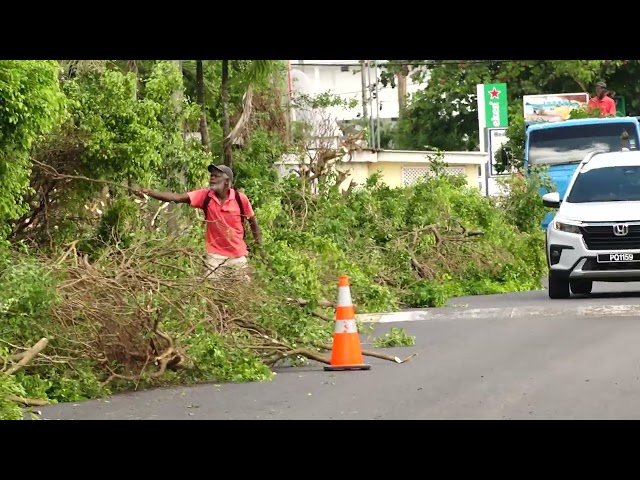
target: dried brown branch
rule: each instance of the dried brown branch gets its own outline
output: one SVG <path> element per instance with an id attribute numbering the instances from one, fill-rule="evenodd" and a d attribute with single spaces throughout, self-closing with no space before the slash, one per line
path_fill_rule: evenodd
<path id="1" fill-rule="evenodd" d="M 459 225 L 458 230 L 439 226 L 435 224 L 431 224 L 407 232 L 397 237 L 394 244 L 398 248 L 404 248 L 409 256 L 411 265 L 418 279 L 427 279 L 431 280 L 435 278 L 435 270 L 420 260 L 419 248 L 425 249 L 424 245 L 420 247 L 422 237 L 421 234 L 428 233 L 433 237 L 434 245 L 426 249 L 429 255 L 429 260 L 431 264 L 438 263 L 449 271 L 456 272 L 451 257 L 456 255 L 460 252 L 452 252 L 449 247 L 452 244 L 472 241 L 477 236 L 483 235 L 482 231 L 469 231 L 463 225 Z M 442 234 L 445 230 L 448 234 Z"/>

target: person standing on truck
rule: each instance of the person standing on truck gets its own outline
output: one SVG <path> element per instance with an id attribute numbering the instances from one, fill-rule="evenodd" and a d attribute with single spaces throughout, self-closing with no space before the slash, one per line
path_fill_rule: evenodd
<path id="1" fill-rule="evenodd" d="M 595 108 L 599 108 L 601 117 L 616 116 L 616 107 L 615 102 L 612 98 L 608 96 L 608 90 L 605 82 L 601 81 L 596 83 L 596 96 L 591 98 L 588 103 L 587 112 L 591 112 Z"/>

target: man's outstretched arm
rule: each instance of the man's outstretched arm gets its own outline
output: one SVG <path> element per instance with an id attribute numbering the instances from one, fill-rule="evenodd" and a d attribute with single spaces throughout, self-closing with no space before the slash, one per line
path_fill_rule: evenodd
<path id="1" fill-rule="evenodd" d="M 190 196 L 186 193 L 160 192 L 159 192 L 144 188 L 139 190 L 140 192 L 160 201 L 178 203 L 183 203 L 190 204 Z"/>

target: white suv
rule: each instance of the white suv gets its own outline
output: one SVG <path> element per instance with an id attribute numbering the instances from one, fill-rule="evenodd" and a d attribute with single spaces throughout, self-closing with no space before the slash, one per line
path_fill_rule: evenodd
<path id="1" fill-rule="evenodd" d="M 570 297 L 570 291 L 576 294 L 591 294 L 593 281 L 640 281 L 640 152 L 636 151 L 604 152 L 591 153 L 579 164 L 568 186 L 563 200 L 556 191 L 543 195 L 543 205 L 558 209 L 546 232 L 546 251 L 549 270 L 549 297 L 554 299 Z"/>

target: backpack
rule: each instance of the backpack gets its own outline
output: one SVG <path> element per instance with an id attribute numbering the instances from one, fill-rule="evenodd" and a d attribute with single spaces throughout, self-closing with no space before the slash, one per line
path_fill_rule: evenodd
<path id="1" fill-rule="evenodd" d="M 235 199 L 239 206 L 240 211 L 241 223 L 244 232 L 243 236 L 246 235 L 246 231 L 244 228 L 244 223 L 245 219 L 244 210 L 239 191 L 234 189 Z M 203 203 L 202 208 L 204 212 L 205 220 L 208 220 L 207 214 L 208 212 L 208 206 L 211 199 L 208 191 Z"/>

